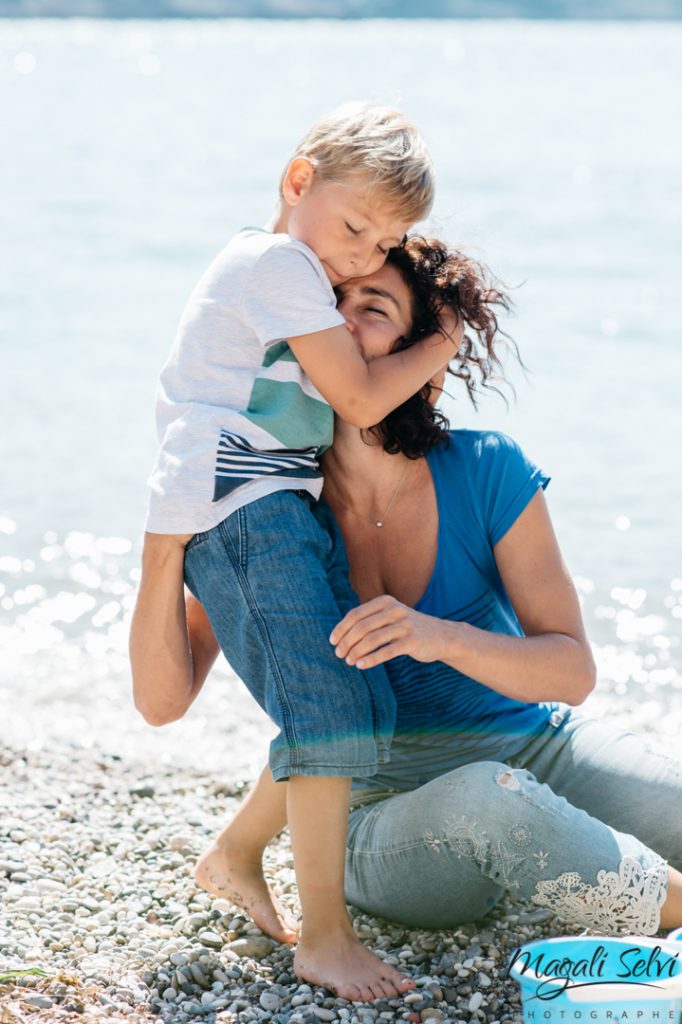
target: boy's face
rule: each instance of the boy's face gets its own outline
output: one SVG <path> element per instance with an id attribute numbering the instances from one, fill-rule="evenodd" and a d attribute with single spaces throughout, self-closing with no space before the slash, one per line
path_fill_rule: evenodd
<path id="1" fill-rule="evenodd" d="M 404 218 L 377 202 L 376 193 L 372 196 L 368 181 L 360 176 L 345 183 L 326 182 L 315 179 L 314 169 L 308 160 L 297 158 L 290 166 L 283 184 L 283 198 L 288 209 L 287 232 L 294 238 L 308 245 L 319 258 L 333 287 L 352 278 L 373 274 L 382 266 L 389 248 L 399 245 L 410 226 Z"/>

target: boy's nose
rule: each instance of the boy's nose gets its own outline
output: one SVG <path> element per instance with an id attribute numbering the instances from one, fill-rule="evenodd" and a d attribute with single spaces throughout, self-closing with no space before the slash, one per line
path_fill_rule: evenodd
<path id="1" fill-rule="evenodd" d="M 366 275 L 375 271 L 383 264 L 384 260 L 380 253 L 374 248 L 362 254 L 358 254 L 350 260 L 353 267 L 352 276 L 358 277 Z"/>
<path id="2" fill-rule="evenodd" d="M 356 247 L 349 256 L 349 262 L 353 268 L 353 272 L 354 276 L 360 276 L 367 273 L 367 269 L 371 264 L 377 252 L 376 248 L 373 244 L 369 246 L 365 245 L 361 247 Z"/>

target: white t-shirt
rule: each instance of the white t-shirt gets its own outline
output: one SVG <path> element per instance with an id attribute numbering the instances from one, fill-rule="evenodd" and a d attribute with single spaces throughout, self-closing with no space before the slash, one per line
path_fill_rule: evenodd
<path id="1" fill-rule="evenodd" d="M 249 227 L 238 233 L 216 258 L 196 286 L 182 315 L 172 352 L 161 374 L 157 400 L 157 424 L 161 447 L 150 481 L 151 495 L 145 530 L 157 533 L 186 533 L 207 531 L 242 506 L 279 489 L 305 489 L 318 498 L 322 483 L 317 457 L 333 441 L 333 411 L 300 367 L 285 339 L 328 329 L 344 323 L 324 269 L 311 249 L 286 235 Z"/>

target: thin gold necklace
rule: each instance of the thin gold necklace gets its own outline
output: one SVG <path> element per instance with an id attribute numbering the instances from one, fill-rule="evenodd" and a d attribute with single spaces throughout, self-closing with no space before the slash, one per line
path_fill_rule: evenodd
<path id="1" fill-rule="evenodd" d="M 374 519 L 370 520 L 376 528 L 380 528 L 384 525 L 384 521 L 395 501 L 409 465 L 409 460 L 406 460 L 404 467 L 390 500 L 382 516 L 378 519 Z M 365 516 L 346 506 L 347 510 L 354 514 L 359 518 L 365 519 Z"/>

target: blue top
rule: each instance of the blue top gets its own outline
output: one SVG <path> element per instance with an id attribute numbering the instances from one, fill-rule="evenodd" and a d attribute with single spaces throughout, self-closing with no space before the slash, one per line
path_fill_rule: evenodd
<path id="1" fill-rule="evenodd" d="M 415 609 L 438 618 L 461 621 L 492 632 L 519 636 L 524 635 L 496 567 L 493 549 L 524 510 L 539 488 L 545 488 L 550 480 L 525 455 L 512 439 L 501 433 L 469 430 L 450 431 L 450 445 L 439 445 L 426 456 L 434 482 L 439 517 L 437 557 L 431 579 Z M 531 736 L 539 732 L 558 703 L 525 703 L 506 697 L 441 662 L 421 663 L 405 655 L 390 660 L 386 666 L 398 705 L 397 724 L 391 750 L 391 761 L 369 780 L 362 780 L 363 789 L 369 783 L 410 790 L 466 763 L 485 760 L 504 761 L 527 744 Z"/>

